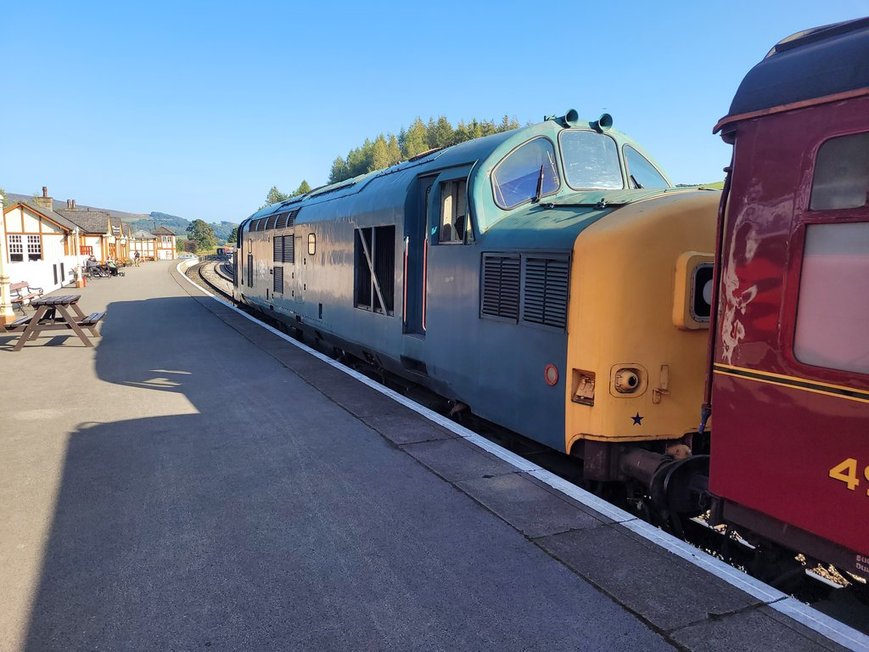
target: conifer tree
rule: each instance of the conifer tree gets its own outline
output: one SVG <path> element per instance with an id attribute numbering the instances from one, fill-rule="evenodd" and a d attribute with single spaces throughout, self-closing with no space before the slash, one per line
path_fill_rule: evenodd
<path id="1" fill-rule="evenodd" d="M 311 187 L 306 180 L 302 180 L 302 181 L 296 190 L 292 194 L 291 196 L 296 196 L 306 194 L 311 191 Z"/>

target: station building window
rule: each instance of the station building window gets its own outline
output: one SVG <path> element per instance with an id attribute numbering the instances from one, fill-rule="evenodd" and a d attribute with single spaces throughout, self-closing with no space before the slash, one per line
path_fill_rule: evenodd
<path id="1" fill-rule="evenodd" d="M 37 261 L 42 259 L 41 239 L 39 235 L 27 235 L 27 245 L 28 261 Z"/>
<path id="2" fill-rule="evenodd" d="M 22 262 L 24 259 L 22 237 L 21 235 L 13 235 L 9 234 L 7 238 L 9 253 L 9 258 L 10 262 Z"/>

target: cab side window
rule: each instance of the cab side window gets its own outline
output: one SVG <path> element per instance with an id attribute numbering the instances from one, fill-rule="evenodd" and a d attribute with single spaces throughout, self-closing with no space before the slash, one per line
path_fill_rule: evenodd
<path id="1" fill-rule="evenodd" d="M 462 243 L 466 241 L 466 234 L 470 228 L 467 207 L 467 179 L 457 179 L 441 183 L 441 200 L 440 221 L 437 238 L 439 243 Z"/>
<path id="2" fill-rule="evenodd" d="M 518 147 L 502 159 L 494 169 L 491 177 L 495 202 L 500 208 L 508 210 L 533 199 L 555 193 L 560 188 L 560 180 L 553 143 L 544 137 L 537 137 Z"/>
<path id="3" fill-rule="evenodd" d="M 627 166 L 629 178 L 629 187 L 636 189 L 664 189 L 669 187 L 669 184 L 652 163 L 635 149 L 629 145 L 625 145 L 623 149 Z"/>

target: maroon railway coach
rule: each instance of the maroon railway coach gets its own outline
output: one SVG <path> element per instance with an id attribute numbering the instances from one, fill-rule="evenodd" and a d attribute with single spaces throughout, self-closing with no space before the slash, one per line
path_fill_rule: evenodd
<path id="1" fill-rule="evenodd" d="M 716 497 L 713 516 L 772 542 L 865 577 L 869 576 L 869 200 L 869 18 L 803 31 L 777 44 L 746 76 L 735 95 L 729 114 L 714 127 L 733 148 L 733 158 L 721 204 L 715 281 L 717 302 L 711 335 L 711 401 L 714 417 L 709 488 Z"/>

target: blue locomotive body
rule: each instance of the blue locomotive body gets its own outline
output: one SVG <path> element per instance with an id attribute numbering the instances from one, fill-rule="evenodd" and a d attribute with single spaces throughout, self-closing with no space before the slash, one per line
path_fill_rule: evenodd
<path id="1" fill-rule="evenodd" d="M 559 450 L 568 450 L 565 426 L 571 379 L 568 361 L 568 323 L 572 262 L 577 237 L 587 228 L 625 206 L 677 192 L 636 143 L 609 128 L 609 115 L 596 122 L 579 122 L 572 111 L 567 116 L 431 152 L 387 169 L 315 190 L 303 196 L 261 209 L 239 227 L 235 298 L 312 337 L 428 387 L 446 397 L 470 406 L 474 413 Z"/>

